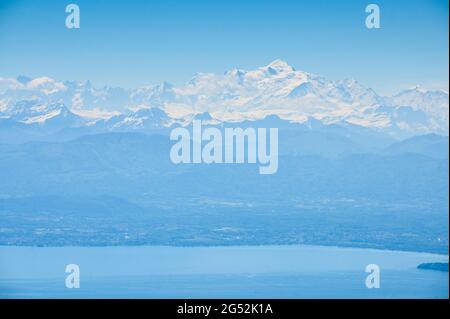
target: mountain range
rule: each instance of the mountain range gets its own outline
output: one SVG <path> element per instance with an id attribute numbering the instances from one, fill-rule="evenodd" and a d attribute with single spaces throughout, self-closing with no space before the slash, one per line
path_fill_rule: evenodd
<path id="1" fill-rule="evenodd" d="M 221 74 L 199 73 L 183 86 L 177 87 L 167 82 L 157 85 L 128 89 L 106 86 L 100 88 L 93 86 L 91 82 L 60 81 L 46 77 L 31 78 L 24 76 L 13 78 L 0 78 L 0 143 L 14 143 L 58 137 L 77 137 L 89 133 L 101 133 L 119 131 L 152 131 L 165 130 L 174 125 L 187 125 L 194 119 L 201 119 L 209 124 L 253 122 L 257 127 L 275 115 L 287 125 L 295 124 L 308 125 L 329 125 L 367 129 L 399 139 L 430 133 L 449 135 L 449 101 L 448 92 L 441 90 L 426 90 L 416 87 L 402 91 L 392 96 L 383 96 L 352 79 L 332 81 L 320 76 L 297 70 L 284 61 L 276 60 L 266 66 L 250 71 L 233 69 Z"/>

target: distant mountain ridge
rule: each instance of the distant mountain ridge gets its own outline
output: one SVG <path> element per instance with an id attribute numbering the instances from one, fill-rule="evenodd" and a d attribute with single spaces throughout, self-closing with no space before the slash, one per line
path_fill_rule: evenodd
<path id="1" fill-rule="evenodd" d="M 395 143 L 394 143 L 385 149 L 385 153 L 388 154 L 395 155 L 403 153 L 408 153 L 425 154 L 432 157 L 444 159 L 449 157 L 449 141 L 448 137 L 441 136 L 433 134 L 426 134 L 428 135 L 417 136 Z"/>
<path id="2" fill-rule="evenodd" d="M 211 124 L 261 120 L 270 115 L 276 115 L 286 122 L 305 123 L 315 120 L 325 125 L 354 125 L 385 132 L 390 135 L 402 138 L 432 133 L 448 136 L 449 120 L 449 105 L 448 92 L 426 90 L 416 87 L 400 92 L 392 97 L 384 97 L 354 80 L 330 81 L 323 77 L 295 69 L 283 60 L 276 60 L 266 66 L 250 71 L 233 69 L 222 74 L 198 73 L 186 85 L 178 87 L 166 82 L 159 85 L 129 89 L 110 87 L 96 88 L 91 82 L 59 81 L 47 77 L 31 78 L 22 75 L 14 79 L 0 77 L 0 132 L 6 120 L 30 125 L 42 131 L 52 122 L 52 132 L 57 128 L 62 130 L 78 128 L 84 131 L 160 130 L 175 125 L 188 125 L 194 118 L 206 120 Z"/>

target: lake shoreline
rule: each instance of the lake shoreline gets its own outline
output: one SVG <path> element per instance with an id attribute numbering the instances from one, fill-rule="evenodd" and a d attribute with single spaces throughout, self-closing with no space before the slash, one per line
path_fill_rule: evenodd
<path id="1" fill-rule="evenodd" d="M 148 245 L 150 244 L 134 245 L 79 245 L 75 246 L 69 245 L 59 245 L 55 246 L 45 245 L 6 245 L 0 244 L 0 248 L 5 247 L 13 247 L 36 248 L 113 248 L 111 247 L 126 248 L 151 247 L 185 248 L 225 248 L 230 247 L 234 248 L 241 247 L 245 248 L 256 247 L 295 247 L 299 246 L 306 247 L 320 247 L 329 248 L 352 249 L 393 252 L 406 253 L 416 253 L 438 255 L 445 256 L 449 256 L 449 252 L 446 253 L 427 250 L 401 250 L 388 248 L 367 246 L 358 246 L 336 245 L 310 244 L 273 244 L 265 245 L 267 244 L 253 245 Z"/>

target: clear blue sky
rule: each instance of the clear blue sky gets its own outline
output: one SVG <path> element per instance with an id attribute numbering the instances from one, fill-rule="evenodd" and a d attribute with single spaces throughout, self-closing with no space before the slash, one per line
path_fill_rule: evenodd
<path id="1" fill-rule="evenodd" d="M 250 69 L 267 64 L 277 58 L 285 60 L 298 69 L 326 76 L 331 79 L 354 78 L 382 93 L 388 93 L 416 84 L 432 87 L 448 88 L 448 1 L 426 0 L 393 1 L 325 0 L 314 1 L 258 0 L 223 0 L 105 1 L 83 0 L 62 1 L 0 0 L 0 77 L 14 77 L 18 75 L 40 76 L 44 75 L 63 80 L 90 80 L 99 85 L 107 84 L 128 87 L 158 83 L 164 80 L 180 85 L 187 81 L 197 72 L 221 72 L 234 67 Z M 365 29 L 365 5 L 376 2 L 381 8 L 381 30 Z M 71 30 L 65 28 L 65 6 L 72 2 L 78 4 L 81 11 L 81 29 Z"/>

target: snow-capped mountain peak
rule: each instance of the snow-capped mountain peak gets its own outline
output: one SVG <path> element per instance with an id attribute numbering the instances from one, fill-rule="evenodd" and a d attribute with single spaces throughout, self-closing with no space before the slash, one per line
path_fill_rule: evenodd
<path id="1" fill-rule="evenodd" d="M 66 89 L 66 86 L 61 82 L 55 80 L 48 77 L 38 77 L 26 83 L 26 88 L 32 90 L 36 90 L 48 95 L 51 94 L 55 93 L 59 91 L 62 91 Z"/>
<path id="2" fill-rule="evenodd" d="M 448 131 L 449 111 L 449 93 L 443 90 L 428 90 L 418 86 L 404 90 L 395 95 L 390 98 L 390 102 L 394 105 L 401 106 L 407 106 L 411 107 L 415 110 L 422 111 L 430 115 L 438 122 L 445 126 L 446 125 Z"/>
<path id="3" fill-rule="evenodd" d="M 271 73 L 281 73 L 292 72 L 296 70 L 286 62 L 280 59 L 276 59 L 266 66 L 261 69 L 263 69 L 268 71 Z"/>

